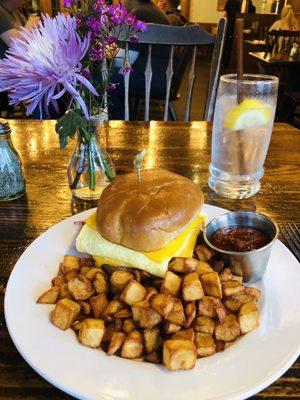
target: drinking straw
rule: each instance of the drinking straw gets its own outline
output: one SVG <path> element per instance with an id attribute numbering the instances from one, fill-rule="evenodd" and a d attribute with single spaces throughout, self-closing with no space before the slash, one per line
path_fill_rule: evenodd
<path id="1" fill-rule="evenodd" d="M 236 36 L 236 41 L 237 63 L 237 93 L 238 103 L 241 103 L 242 99 L 242 91 L 243 69 L 243 36 L 244 20 L 242 19 L 237 19 L 236 22 L 235 26 Z"/>
<path id="2" fill-rule="evenodd" d="M 243 37 L 244 19 L 237 19 L 235 24 L 236 42 L 237 67 L 237 101 L 239 105 L 243 100 L 243 89 L 242 85 L 243 77 Z M 243 133 L 240 129 L 237 133 L 238 139 L 238 147 L 237 145 L 238 150 L 239 170 L 239 175 L 243 175 L 245 167 L 244 152 L 244 146 L 242 140 L 242 135 Z"/>

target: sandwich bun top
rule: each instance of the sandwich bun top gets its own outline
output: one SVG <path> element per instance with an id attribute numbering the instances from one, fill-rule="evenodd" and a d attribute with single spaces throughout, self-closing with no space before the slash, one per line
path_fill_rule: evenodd
<path id="1" fill-rule="evenodd" d="M 138 182 L 135 172 L 120 176 L 111 184 L 105 188 L 98 202 L 96 219 L 97 229 L 104 239 L 134 250 L 143 252 L 156 250 L 162 248 L 181 233 L 199 213 L 204 201 L 203 194 L 199 186 L 186 178 L 171 172 L 159 169 L 141 171 L 141 181 Z"/>

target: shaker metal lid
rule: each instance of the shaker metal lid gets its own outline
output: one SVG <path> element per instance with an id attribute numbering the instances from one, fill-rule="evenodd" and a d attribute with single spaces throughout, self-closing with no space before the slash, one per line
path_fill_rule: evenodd
<path id="1" fill-rule="evenodd" d="M 11 132 L 9 124 L 7 120 L 3 119 L 0 118 L 0 135 L 2 135 L 7 134 Z"/>

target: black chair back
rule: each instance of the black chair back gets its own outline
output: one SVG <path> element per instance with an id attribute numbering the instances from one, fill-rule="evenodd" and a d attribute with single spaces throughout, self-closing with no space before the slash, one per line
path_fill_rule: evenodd
<path id="1" fill-rule="evenodd" d="M 181 27 L 153 24 L 149 24 L 147 31 L 139 34 L 139 43 L 147 46 L 147 61 L 145 71 L 145 111 L 144 120 L 149 122 L 150 108 L 150 98 L 152 78 L 152 52 L 155 45 L 170 46 L 170 51 L 166 72 L 166 93 L 165 100 L 164 121 L 168 120 L 170 104 L 171 99 L 175 96 L 179 89 L 187 64 L 191 60 L 188 82 L 187 93 L 184 116 L 185 121 L 189 120 L 192 96 L 195 77 L 195 66 L 197 50 L 197 46 L 206 45 L 217 43 L 223 43 L 226 31 L 226 20 L 222 19 L 220 23 L 217 37 L 215 38 L 210 34 L 202 29 L 199 25 L 190 25 Z M 125 98 L 125 120 L 129 120 L 129 84 L 130 72 L 124 76 Z M 216 82 L 219 78 L 220 63 L 222 55 L 222 51 L 214 54 L 219 60 L 214 60 L 211 72 L 211 79 Z M 174 68 L 174 53 L 179 48 L 183 48 L 178 64 Z M 125 51 L 125 62 L 129 60 L 129 44 L 126 42 Z M 213 102 L 216 98 L 212 95 L 209 95 L 209 101 Z M 216 87 L 215 83 L 210 85 L 210 89 Z"/>

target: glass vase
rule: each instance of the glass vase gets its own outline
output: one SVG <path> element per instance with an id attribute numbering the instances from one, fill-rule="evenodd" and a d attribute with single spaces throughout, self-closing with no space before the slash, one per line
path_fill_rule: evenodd
<path id="1" fill-rule="evenodd" d="M 16 199 L 25 194 L 25 181 L 22 169 L 22 163 L 20 158 L 12 143 L 10 134 L 11 132 L 8 122 L 6 120 L 0 119 L 0 201 L 7 201 Z"/>
<path id="2" fill-rule="evenodd" d="M 69 186 L 74 196 L 80 199 L 87 200 L 97 200 L 106 186 L 115 179 L 115 171 L 113 163 L 105 148 L 101 147 L 98 133 L 98 129 L 103 121 L 103 118 L 93 118 L 89 124 L 89 137 L 88 139 L 78 132 L 77 135 L 77 141 L 75 149 L 71 155 L 68 166 L 68 178 Z"/>

